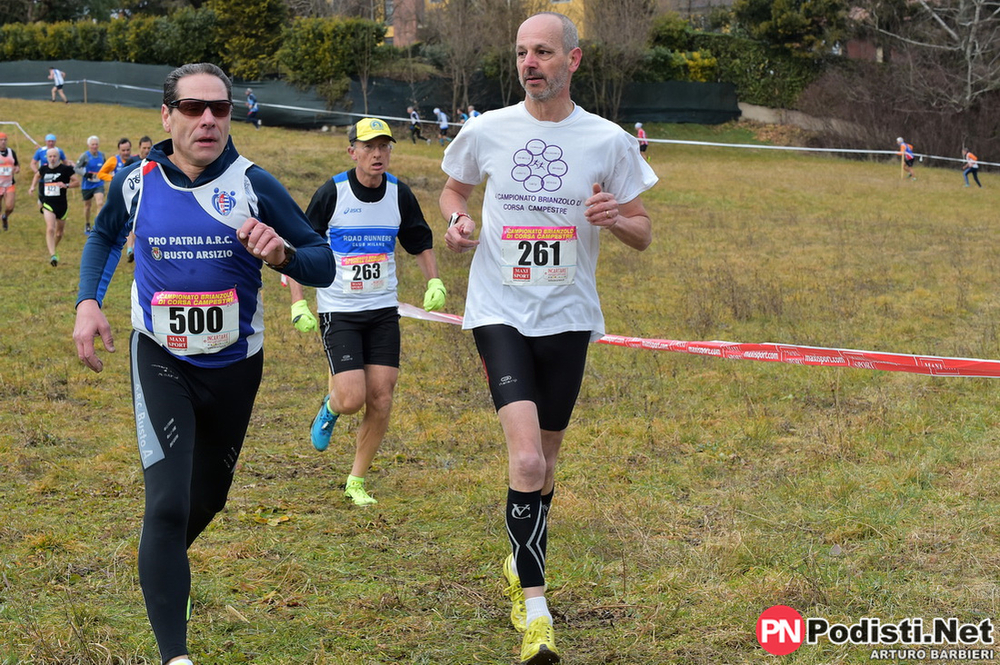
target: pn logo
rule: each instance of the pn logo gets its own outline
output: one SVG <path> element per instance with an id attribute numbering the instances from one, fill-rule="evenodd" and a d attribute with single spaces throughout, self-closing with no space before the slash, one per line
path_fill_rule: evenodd
<path id="1" fill-rule="evenodd" d="M 758 641 L 764 650 L 773 655 L 787 655 L 799 648 L 805 640 L 805 627 L 803 619 L 799 612 L 789 606 L 777 605 L 764 610 L 757 620 L 756 633 Z"/>
<path id="2" fill-rule="evenodd" d="M 230 215 L 236 206 L 235 191 L 227 192 L 218 190 L 220 188 L 214 188 L 214 195 L 212 200 L 213 206 L 218 213 L 224 216 Z"/>

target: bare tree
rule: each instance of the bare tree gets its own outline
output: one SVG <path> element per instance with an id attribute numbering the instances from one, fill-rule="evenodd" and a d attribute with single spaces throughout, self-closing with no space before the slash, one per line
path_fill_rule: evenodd
<path id="1" fill-rule="evenodd" d="M 346 16 L 367 18 L 372 19 L 372 0 L 284 0 L 291 15 L 296 17 L 321 18 L 336 16 Z"/>
<path id="2" fill-rule="evenodd" d="M 330 16 L 330 4 L 322 0 L 286 0 L 286 5 L 289 11 L 289 15 L 293 17 L 312 18 L 322 18 Z"/>
<path id="3" fill-rule="evenodd" d="M 383 24 L 370 20 L 349 19 L 348 23 L 352 37 L 351 63 L 358 77 L 362 95 L 364 113 L 368 115 L 368 91 L 370 78 L 378 67 L 385 59 L 385 52 L 382 46 L 386 31 Z"/>
<path id="4" fill-rule="evenodd" d="M 520 98 L 520 85 L 518 81 L 515 53 L 515 46 L 517 31 L 521 23 L 531 15 L 548 9 L 547 2 L 543 0 L 482 0 L 483 18 L 489 28 L 484 35 L 484 48 L 489 69 L 488 74 L 498 80 L 503 104 L 508 105 L 516 98 Z"/>
<path id="5" fill-rule="evenodd" d="M 445 59 L 444 64 L 447 77 L 452 81 L 452 99 L 448 110 L 467 106 L 469 84 L 473 75 L 480 66 L 487 33 L 492 29 L 483 18 L 483 6 L 478 0 L 445 0 L 436 4 L 434 9 L 426 13 L 425 21 L 430 31 L 445 49 Z"/>
<path id="6" fill-rule="evenodd" d="M 861 21 L 892 40 L 894 52 L 892 60 L 903 68 L 913 89 L 920 92 L 925 101 L 936 107 L 962 112 L 973 107 L 981 97 L 1000 88 L 1000 0 L 917 0 L 903 4 L 874 0 L 868 0 L 864 5 L 865 13 L 860 16 Z M 905 13 L 905 20 L 900 20 L 900 13 Z"/>
<path id="7" fill-rule="evenodd" d="M 655 7 L 655 0 L 593 0 L 585 6 L 586 39 L 583 46 L 584 56 L 580 72 L 589 84 L 590 100 L 594 111 L 610 119 L 616 119 L 624 90 L 641 64 L 648 42 L 651 20 Z"/>

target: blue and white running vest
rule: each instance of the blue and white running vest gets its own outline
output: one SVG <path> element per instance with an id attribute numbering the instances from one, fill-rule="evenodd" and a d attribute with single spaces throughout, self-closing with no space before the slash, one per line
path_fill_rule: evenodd
<path id="1" fill-rule="evenodd" d="M 394 255 L 401 219 L 398 201 L 398 182 L 395 176 L 386 173 L 386 190 L 382 199 L 374 203 L 361 202 L 352 191 L 347 172 L 333 176 L 337 189 L 336 211 L 328 223 L 327 237 L 337 264 L 337 278 L 331 286 L 317 291 L 317 311 L 325 312 L 365 311 L 397 306 L 397 282 Z"/>
<path id="2" fill-rule="evenodd" d="M 245 174 L 253 163 L 240 156 L 219 178 L 193 189 L 172 186 L 157 163 L 145 161 L 122 187 L 137 186 L 138 203 L 134 216 L 136 267 L 132 290 L 132 327 L 153 338 L 169 352 L 199 367 L 222 367 L 257 353 L 263 346 L 263 325 L 261 260 L 252 256 L 240 243 L 235 234 L 247 218 L 255 215 L 256 197 Z"/>

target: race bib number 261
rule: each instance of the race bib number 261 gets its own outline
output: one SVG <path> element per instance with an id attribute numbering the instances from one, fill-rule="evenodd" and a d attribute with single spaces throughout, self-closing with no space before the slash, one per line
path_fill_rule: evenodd
<path id="1" fill-rule="evenodd" d="M 501 260 L 504 284 L 517 286 L 534 285 L 546 285 L 551 286 L 573 284 L 577 260 L 577 227 L 512 227 L 504 226 L 501 238 Z"/>

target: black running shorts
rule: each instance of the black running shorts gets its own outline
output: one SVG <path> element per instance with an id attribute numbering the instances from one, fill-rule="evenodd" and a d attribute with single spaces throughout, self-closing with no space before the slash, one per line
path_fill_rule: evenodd
<path id="1" fill-rule="evenodd" d="M 541 430 L 563 431 L 568 425 L 582 382 L 591 333 L 587 331 L 575 331 L 540 337 L 527 337 L 508 325 L 489 325 L 473 329 L 474 338 L 485 369 L 494 405 L 497 410 L 512 402 L 525 400 L 536 403 Z"/>
<path id="2" fill-rule="evenodd" d="M 354 312 L 327 312 L 319 314 L 320 330 L 331 372 L 334 374 L 348 370 L 363 369 L 365 365 L 378 365 L 399 368 L 400 340 L 399 315 L 397 306 L 382 309 Z"/>
<path id="3" fill-rule="evenodd" d="M 53 213 L 58 220 L 65 220 L 68 212 L 68 204 L 66 200 L 55 199 L 47 203 L 42 203 L 40 210 L 47 210 Z"/>
<path id="4" fill-rule="evenodd" d="M 99 187 L 85 188 L 81 188 L 81 197 L 83 201 L 91 200 L 97 193 L 104 194 L 104 188 L 103 183 Z"/>

